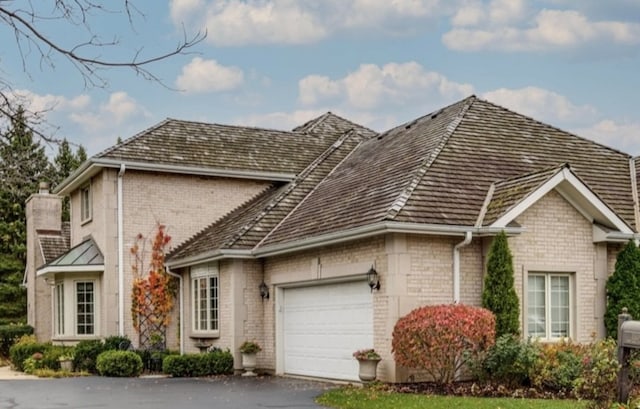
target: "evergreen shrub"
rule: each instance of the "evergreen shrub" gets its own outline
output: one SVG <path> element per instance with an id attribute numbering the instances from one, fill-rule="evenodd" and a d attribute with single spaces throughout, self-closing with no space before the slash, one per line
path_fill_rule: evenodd
<path id="1" fill-rule="evenodd" d="M 229 374 L 233 373 L 233 356 L 229 350 L 216 350 L 211 352 L 200 354 L 171 355 L 164 358 L 163 363 L 163 372 L 174 377 L 196 377 L 214 375 Z"/>
<path id="2" fill-rule="evenodd" d="M 24 335 L 29 335 L 33 334 L 34 330 L 33 326 L 27 325 L 14 325 L 10 324 L 0 326 L 0 356 L 8 357 L 10 347 L 16 343 L 18 339 Z"/>
<path id="3" fill-rule="evenodd" d="M 640 319 L 640 289 L 640 251 L 631 239 L 618 255 L 616 260 L 614 272 L 607 280 L 606 287 L 607 304 L 605 314 L 605 325 L 608 336 L 617 340 L 618 316 L 625 307 L 634 319 Z"/>
<path id="4" fill-rule="evenodd" d="M 116 377 L 136 377 L 140 375 L 143 368 L 143 364 L 141 358 L 133 351 L 108 350 L 99 354 L 96 360 L 96 368 L 99 374 L 103 376 Z"/>

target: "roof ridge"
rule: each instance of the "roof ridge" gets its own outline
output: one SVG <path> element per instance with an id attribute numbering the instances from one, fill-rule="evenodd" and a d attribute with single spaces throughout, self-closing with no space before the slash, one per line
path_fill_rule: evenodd
<path id="1" fill-rule="evenodd" d="M 415 172 L 411 180 L 398 196 L 387 212 L 386 219 L 394 219 L 406 204 L 421 180 L 431 166 L 435 161 L 448 142 L 451 136 L 455 131 L 461 122 L 468 110 L 477 98 L 473 95 L 465 100 L 460 110 L 447 126 L 446 130 L 440 141 L 433 151 L 426 157 Z M 438 114 L 445 109 L 437 111 Z"/>
<path id="2" fill-rule="evenodd" d="M 270 237 L 273 232 L 275 231 L 294 213 L 317 188 L 324 181 L 348 158 L 354 153 L 362 142 L 359 142 L 357 146 L 352 149 L 337 165 L 333 167 L 329 173 L 323 178 L 301 199 L 299 203 L 278 222 L 254 247 L 257 248 Z M 348 138 L 354 134 L 358 134 L 358 131 L 352 129 L 347 131 L 328 149 L 321 155 L 317 158 L 323 157 L 322 161 L 315 160 L 310 167 L 314 165 L 313 169 L 317 168 L 321 162 L 342 145 Z M 278 202 L 292 191 L 295 186 L 288 189 L 282 194 L 282 198 L 278 198 Z M 311 173 L 311 169 L 306 173 L 305 177 Z"/>
<path id="3" fill-rule="evenodd" d="M 239 230 L 230 240 L 223 244 L 229 247 L 236 243 L 239 239 L 269 213 L 270 210 L 272 209 L 286 197 L 304 180 L 332 153 L 337 149 L 352 135 L 358 133 L 353 128 L 344 133 L 322 153 L 317 157 L 301 172 L 290 182 L 286 185 L 286 189 L 269 202 L 261 212 L 248 223 Z M 270 231 L 263 239 L 269 236 Z M 272 231 L 280 224 L 279 222 Z M 258 245 L 263 241 L 261 240 Z"/>

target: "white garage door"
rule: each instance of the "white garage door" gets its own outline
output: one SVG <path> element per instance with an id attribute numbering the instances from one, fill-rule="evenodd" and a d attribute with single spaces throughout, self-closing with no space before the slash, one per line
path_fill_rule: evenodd
<path id="1" fill-rule="evenodd" d="M 373 346 L 373 324 L 372 295 L 366 282 L 354 282 L 285 289 L 283 302 L 284 310 L 283 326 L 284 360 L 284 373 L 291 374 L 345 380 L 358 380 L 358 364 L 351 354 L 356 350 Z"/>

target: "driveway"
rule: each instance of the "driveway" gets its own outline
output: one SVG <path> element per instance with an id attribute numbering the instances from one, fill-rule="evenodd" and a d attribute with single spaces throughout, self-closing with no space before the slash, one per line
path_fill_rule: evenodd
<path id="1" fill-rule="evenodd" d="M 120 378 L 90 377 L 32 380 L 0 380 L 0 409 L 115 408 L 119 409 L 138 408 L 167 409 L 199 409 L 203 408 L 218 409 L 233 409 L 276 408 L 305 409 L 322 407 L 314 403 L 314 398 L 334 385 L 303 380 L 275 377 L 246 378 L 236 376 L 216 378 Z"/>

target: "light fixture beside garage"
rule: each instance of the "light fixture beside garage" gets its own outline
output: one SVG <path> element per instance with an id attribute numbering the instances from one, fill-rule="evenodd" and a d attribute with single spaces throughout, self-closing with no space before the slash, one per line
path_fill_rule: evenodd
<path id="1" fill-rule="evenodd" d="M 374 267 L 372 266 L 367 273 L 367 281 L 369 286 L 371 290 L 372 293 L 374 289 L 379 291 L 380 287 L 380 283 L 378 278 L 378 274 Z"/>
<path id="2" fill-rule="evenodd" d="M 263 300 L 265 299 L 269 299 L 269 289 L 265 282 L 264 283 L 264 279 L 259 286 L 259 289 L 260 295 Z"/>

